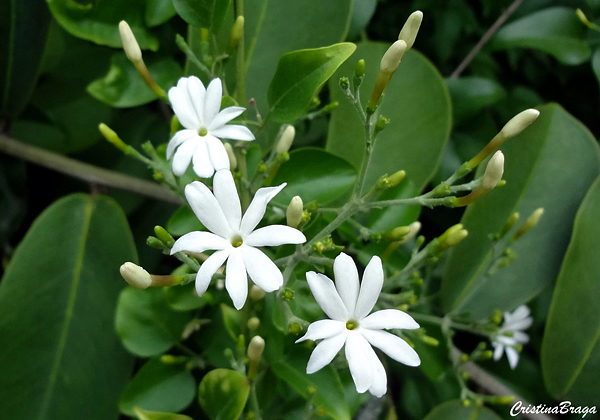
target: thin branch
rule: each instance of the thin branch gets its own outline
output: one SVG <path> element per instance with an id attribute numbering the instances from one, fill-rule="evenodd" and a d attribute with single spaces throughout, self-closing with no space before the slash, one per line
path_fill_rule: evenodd
<path id="1" fill-rule="evenodd" d="M 457 78 L 468 66 L 483 47 L 505 22 L 517 9 L 524 0 L 515 0 L 500 16 L 488 30 L 465 58 L 458 66 L 450 76 L 452 78 Z"/>
<path id="2" fill-rule="evenodd" d="M 128 191 L 166 202 L 181 204 L 180 200 L 167 189 L 152 182 L 113 171 L 101 168 L 66 157 L 59 154 L 26 144 L 0 134 L 0 151 L 13 156 L 82 180 L 97 185 L 101 185 Z"/>

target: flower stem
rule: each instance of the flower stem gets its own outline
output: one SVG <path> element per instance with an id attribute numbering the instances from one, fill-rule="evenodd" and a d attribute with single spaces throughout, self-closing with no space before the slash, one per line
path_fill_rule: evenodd
<path id="1" fill-rule="evenodd" d="M 236 91 L 239 105 L 244 107 L 247 103 L 246 92 L 246 83 L 245 79 L 246 75 L 245 50 L 244 35 L 245 29 L 241 33 L 237 46 L 236 53 Z M 236 18 L 244 15 L 243 6 L 243 0 L 235 0 L 235 12 Z"/>

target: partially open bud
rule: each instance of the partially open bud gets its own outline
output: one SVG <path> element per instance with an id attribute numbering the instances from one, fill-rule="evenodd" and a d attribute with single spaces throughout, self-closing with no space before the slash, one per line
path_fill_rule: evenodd
<path id="1" fill-rule="evenodd" d="M 136 63 L 142 60 L 142 53 L 138 43 L 130 27 L 127 22 L 123 20 L 119 24 L 119 31 L 122 42 L 123 48 L 127 57 L 131 62 Z"/>
<path id="2" fill-rule="evenodd" d="M 407 46 L 407 50 L 411 48 L 413 45 L 417 36 L 421 23 L 423 19 L 423 13 L 420 11 L 414 11 L 408 18 L 400 32 L 398 39 L 405 41 Z"/>
<path id="3" fill-rule="evenodd" d="M 132 286 L 139 289 L 145 289 L 149 287 L 152 283 L 152 279 L 150 274 L 143 268 L 131 262 L 125 262 L 120 268 L 120 273 L 126 282 Z"/>
<path id="4" fill-rule="evenodd" d="M 495 188 L 502 178 L 503 173 L 504 169 L 504 156 L 501 151 L 497 151 L 492 157 L 488 163 L 481 183 L 482 187 L 489 190 Z"/>
<path id="5" fill-rule="evenodd" d="M 398 40 L 391 45 L 386 52 L 382 58 L 380 64 L 380 71 L 388 73 L 394 73 L 398 67 L 407 49 L 407 43 L 403 40 Z"/>
<path id="6" fill-rule="evenodd" d="M 299 225 L 302 220 L 303 214 L 303 202 L 300 196 L 296 196 L 292 198 L 292 199 L 286 211 L 287 223 L 288 226 L 295 228 Z"/>
<path id="7" fill-rule="evenodd" d="M 237 159 L 230 143 L 226 142 L 225 141 L 224 146 L 226 151 L 229 159 L 230 164 L 230 168 L 233 172 L 237 167 Z"/>
<path id="8" fill-rule="evenodd" d="M 277 145 L 276 150 L 277 155 L 288 152 L 294 140 L 295 134 L 295 129 L 293 125 L 288 125 L 285 129 Z"/>
<path id="9" fill-rule="evenodd" d="M 228 53 L 230 54 L 236 49 L 243 34 L 244 28 L 244 17 L 240 15 L 236 19 L 234 24 L 231 29 L 230 34 L 227 50 Z"/>
<path id="10" fill-rule="evenodd" d="M 511 241 L 515 241 L 537 225 L 540 219 L 544 212 L 544 208 L 538 208 L 532 213 L 526 221 L 524 225 L 516 232 Z"/>

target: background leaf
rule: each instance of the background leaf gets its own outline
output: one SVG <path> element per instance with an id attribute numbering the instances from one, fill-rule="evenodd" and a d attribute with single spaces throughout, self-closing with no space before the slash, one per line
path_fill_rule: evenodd
<path id="1" fill-rule="evenodd" d="M 206 374 L 202 380 L 199 387 L 199 398 L 200 404 L 208 416 L 214 420 L 236 420 L 241 415 L 246 403 L 250 389 L 250 384 L 246 377 L 235 371 L 227 369 L 214 369 Z"/>
<path id="2" fill-rule="evenodd" d="M 173 0 L 173 4 L 178 13 L 188 24 L 209 29 L 213 33 L 217 32 L 224 20 L 232 0 Z"/>
<path id="3" fill-rule="evenodd" d="M 468 118 L 477 114 L 477 112 L 486 107 L 494 104 L 503 99 L 507 95 L 504 89 L 499 83 L 494 80 L 481 77 L 471 76 L 458 78 L 450 78 L 446 79 L 446 83 L 452 98 L 454 125 L 458 124 Z"/>
<path id="4" fill-rule="evenodd" d="M 434 408 L 423 420 L 445 420 L 449 419 L 456 420 L 470 420 L 474 419 L 481 420 L 499 420 L 502 418 L 486 407 L 479 408 L 471 406 L 465 408 L 460 400 L 452 400 L 441 404 Z"/>
<path id="5" fill-rule="evenodd" d="M 114 419 L 118 417 L 116 402 L 129 377 L 133 359 L 124 351 L 113 329 L 113 318 L 118 294 L 123 285 L 117 267 L 125 261 L 137 261 L 136 251 L 126 219 L 119 207 L 110 199 L 101 196 L 91 197 L 81 194 L 75 194 L 61 199 L 48 208 L 33 224 L 18 248 L 3 278 L 0 289 L 0 333 L 3 343 L 0 347 L 0 410 L 6 418 L 17 419 L 42 418 L 46 419 L 75 420 L 86 418 Z"/>
<path id="6" fill-rule="evenodd" d="M 171 413 L 157 412 L 153 412 L 141 409 L 138 407 L 134 408 L 135 413 L 140 420 L 194 420 L 190 417 L 185 415 Z"/>

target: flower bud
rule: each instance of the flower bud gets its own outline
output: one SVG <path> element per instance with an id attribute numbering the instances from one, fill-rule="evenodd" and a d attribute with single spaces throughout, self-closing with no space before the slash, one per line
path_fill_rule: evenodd
<path id="1" fill-rule="evenodd" d="M 504 169 L 504 156 L 501 151 L 497 151 L 492 157 L 488 163 L 481 183 L 482 187 L 488 190 L 494 189 L 500 181 L 502 177 Z"/>
<path id="2" fill-rule="evenodd" d="M 394 241 L 399 241 L 404 239 L 406 235 L 410 234 L 410 227 L 408 226 L 400 226 L 402 227 L 397 227 L 386 233 L 382 236 L 386 239 Z"/>
<path id="3" fill-rule="evenodd" d="M 301 221 L 303 216 L 303 203 L 301 197 L 295 195 L 292 199 L 286 211 L 287 225 L 294 228 L 297 228 Z"/>
<path id="4" fill-rule="evenodd" d="M 468 236 L 468 231 L 463 229 L 450 235 L 445 242 L 448 248 L 449 247 L 455 246 L 457 245 Z"/>
<path id="5" fill-rule="evenodd" d="M 420 11 L 414 11 L 408 18 L 399 34 L 398 40 L 404 40 L 407 46 L 407 50 L 410 49 L 413 45 L 417 36 L 423 17 L 423 13 Z"/>
<path id="6" fill-rule="evenodd" d="M 505 224 L 499 233 L 498 232 L 497 238 L 499 239 L 505 236 L 515 225 L 518 222 L 520 215 L 518 212 L 515 212 L 510 215 Z"/>
<path id="7" fill-rule="evenodd" d="M 417 235 L 421 228 L 421 223 L 417 221 L 416 221 L 408 225 L 409 229 L 409 231 L 400 242 L 400 244 L 403 244 L 407 242 Z"/>
<path id="8" fill-rule="evenodd" d="M 100 123 L 98 127 L 100 132 L 105 138 L 108 141 L 120 150 L 126 153 L 128 151 L 128 147 L 119 137 L 115 131 L 114 131 L 104 123 Z"/>
<path id="9" fill-rule="evenodd" d="M 540 219 L 544 212 L 544 208 L 539 208 L 533 212 L 526 221 L 524 225 L 516 232 L 512 239 L 513 242 L 522 236 L 531 229 L 535 227 L 538 223 Z"/>
<path id="10" fill-rule="evenodd" d="M 500 131 L 499 135 L 504 141 L 517 135 L 521 132 L 534 121 L 538 118 L 540 111 L 533 109 L 528 109 L 523 111 L 512 118 Z"/>
<path id="11" fill-rule="evenodd" d="M 224 146 L 226 151 L 229 159 L 231 172 L 237 168 L 237 159 L 230 143 L 226 142 L 225 141 Z"/>
<path id="12" fill-rule="evenodd" d="M 255 285 L 253 285 L 250 290 L 250 297 L 253 301 L 257 301 L 263 298 L 266 294 L 264 290 L 259 287 Z"/>
<path id="13" fill-rule="evenodd" d="M 170 248 L 174 245 L 174 238 L 162 227 L 158 225 L 154 227 L 154 230 L 156 237 Z"/>
<path id="14" fill-rule="evenodd" d="M 243 34 L 244 28 L 244 17 L 241 15 L 236 18 L 236 19 L 234 24 L 231 29 L 227 48 L 227 52 L 230 54 L 236 49 Z"/>
<path id="15" fill-rule="evenodd" d="M 359 59 L 355 66 L 354 73 L 355 77 L 360 78 L 364 77 L 366 66 L 366 64 L 364 59 Z"/>
<path id="16" fill-rule="evenodd" d="M 152 279 L 150 274 L 143 268 L 131 262 L 125 262 L 120 268 L 120 273 L 126 282 L 132 286 L 139 289 L 145 289 L 149 287 L 152 283 Z"/>
<path id="17" fill-rule="evenodd" d="M 263 338 L 257 335 L 252 338 L 249 344 L 247 352 L 248 359 L 252 362 L 256 362 L 260 360 L 262 354 L 265 347 L 265 342 Z"/>
<path id="18" fill-rule="evenodd" d="M 285 129 L 277 145 L 276 150 L 276 154 L 279 155 L 283 153 L 287 153 L 291 147 L 295 136 L 295 129 L 293 125 L 288 125 Z"/>
<path id="19" fill-rule="evenodd" d="M 131 62 L 136 63 L 142 60 L 142 54 L 141 50 L 131 29 L 127 22 L 123 20 L 119 24 L 119 31 L 122 42 L 123 48 L 127 57 Z"/>
<path id="20" fill-rule="evenodd" d="M 248 320 L 247 325 L 247 326 L 250 331 L 254 331 L 255 330 L 260 326 L 260 322 L 259 318 L 255 317 L 252 317 Z"/>
<path id="21" fill-rule="evenodd" d="M 394 73 L 398 67 L 407 49 L 407 43 L 403 40 L 398 40 L 391 45 L 382 58 L 380 64 L 380 71 L 386 73 Z"/>
<path id="22" fill-rule="evenodd" d="M 321 111 L 324 113 L 330 113 L 339 107 L 339 102 L 335 101 L 334 101 L 323 107 Z"/>

